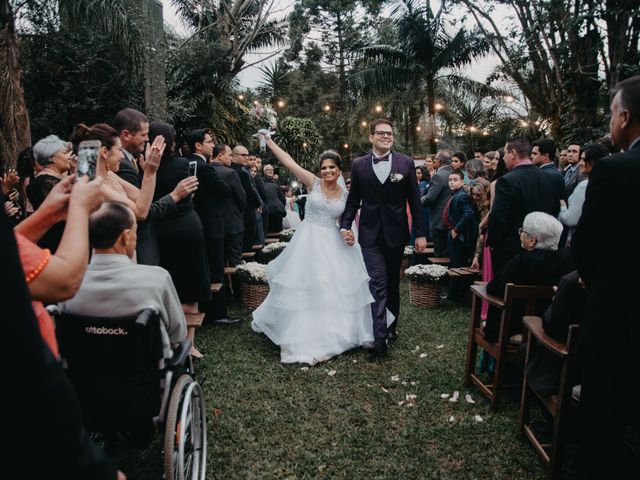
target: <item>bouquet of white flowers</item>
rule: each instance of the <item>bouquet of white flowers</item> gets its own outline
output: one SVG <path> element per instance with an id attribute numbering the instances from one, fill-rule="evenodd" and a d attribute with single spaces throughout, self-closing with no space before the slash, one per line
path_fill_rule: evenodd
<path id="1" fill-rule="evenodd" d="M 260 141 L 260 150 L 263 154 L 266 150 L 266 139 L 261 135 L 261 133 L 269 136 L 275 132 L 277 125 L 277 113 L 272 108 L 263 105 L 256 101 L 249 112 L 251 118 L 253 123 L 258 130 L 258 134 L 254 135 L 259 137 Z"/>
<path id="2" fill-rule="evenodd" d="M 411 246 L 405 246 L 404 249 L 403 255 L 405 258 L 411 256 L 414 252 L 414 248 Z"/>
<path id="3" fill-rule="evenodd" d="M 254 262 L 246 262 L 248 263 L 241 264 L 236 267 L 236 274 L 241 281 L 245 283 L 256 284 L 267 284 L 268 280 L 266 264 Z"/>
<path id="4" fill-rule="evenodd" d="M 420 283 L 438 283 L 444 276 L 448 274 L 448 268 L 441 265 L 427 264 L 420 264 L 409 267 L 405 271 L 405 276 L 411 280 Z"/>

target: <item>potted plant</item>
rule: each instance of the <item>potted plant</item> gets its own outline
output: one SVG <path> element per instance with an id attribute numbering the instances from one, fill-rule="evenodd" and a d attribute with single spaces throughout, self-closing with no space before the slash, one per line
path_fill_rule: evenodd
<path id="1" fill-rule="evenodd" d="M 266 264 L 273 260 L 285 249 L 288 243 L 280 241 L 279 242 L 271 243 L 264 246 L 261 250 L 257 252 L 256 260 L 260 263 Z"/>
<path id="2" fill-rule="evenodd" d="M 440 282 L 448 273 L 448 268 L 441 265 L 428 264 L 426 265 L 420 264 L 409 267 L 405 271 L 405 275 L 410 281 L 410 303 L 416 306 L 428 308 L 434 308 L 440 306 Z"/>
<path id="3" fill-rule="evenodd" d="M 240 301 L 243 306 L 251 310 L 257 308 L 265 299 L 269 292 L 267 269 L 267 265 L 256 262 L 247 262 L 236 267 L 236 274 L 241 284 L 241 296 Z"/>

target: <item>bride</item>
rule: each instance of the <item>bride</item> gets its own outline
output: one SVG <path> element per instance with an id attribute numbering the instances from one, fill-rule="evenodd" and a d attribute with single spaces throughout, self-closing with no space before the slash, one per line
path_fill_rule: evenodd
<path id="1" fill-rule="evenodd" d="M 286 248 L 277 258 L 269 263 L 267 267 L 270 291 L 266 299 L 253 313 L 252 329 L 267 335 L 281 350 L 281 363 L 301 362 L 313 365 L 356 347 L 371 343 L 373 339 L 371 305 L 373 298 L 369 290 L 369 279 L 359 246 L 347 247 L 338 229 L 337 220 L 345 209 L 347 193 L 341 174 L 341 158 L 336 151 L 326 151 L 320 155 L 320 179 L 300 166 L 270 138 L 264 138 L 268 147 L 280 162 L 305 184 L 308 192 L 305 217 Z"/>

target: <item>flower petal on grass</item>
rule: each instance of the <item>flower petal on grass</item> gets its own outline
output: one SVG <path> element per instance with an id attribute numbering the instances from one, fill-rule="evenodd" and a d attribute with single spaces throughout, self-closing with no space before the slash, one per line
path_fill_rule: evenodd
<path id="1" fill-rule="evenodd" d="M 331 370 L 327 372 L 327 375 L 332 377 L 336 375 L 337 371 L 335 370 Z"/>
<path id="2" fill-rule="evenodd" d="M 451 402 L 457 402 L 459 397 L 459 392 L 457 391 L 455 391 L 452 396 L 449 400 Z"/>
<path id="3" fill-rule="evenodd" d="M 472 398 L 470 394 L 466 394 L 465 396 L 465 400 L 469 403 L 474 404 L 476 403 Z"/>
<path id="4" fill-rule="evenodd" d="M 391 381 L 398 382 L 400 381 L 400 379 L 399 375 L 394 375 L 391 377 Z"/>
<path id="5" fill-rule="evenodd" d="M 419 356 L 419 358 L 424 358 L 428 355 L 425 353 L 421 353 Z"/>
<path id="6" fill-rule="evenodd" d="M 439 396 L 443 399 L 446 399 L 450 397 L 450 394 L 446 393 L 443 393 Z"/>
<path id="7" fill-rule="evenodd" d="M 439 349 L 445 348 L 444 347 L 444 345 L 440 344 L 442 345 L 439 345 L 434 348 Z"/>
<path id="8" fill-rule="evenodd" d="M 449 422 L 453 422 L 455 421 L 455 417 L 454 416 L 450 416 L 449 418 Z"/>
<path id="9" fill-rule="evenodd" d="M 483 418 L 479 415 L 475 415 L 474 418 L 475 421 L 478 422 L 483 422 Z"/>

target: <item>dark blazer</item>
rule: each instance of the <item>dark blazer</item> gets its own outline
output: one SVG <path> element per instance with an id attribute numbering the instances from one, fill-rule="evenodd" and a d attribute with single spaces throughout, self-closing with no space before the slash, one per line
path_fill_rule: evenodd
<path id="1" fill-rule="evenodd" d="M 268 208 L 268 213 L 271 215 L 281 213 L 283 217 L 286 215 L 285 207 L 286 199 L 284 193 L 277 183 L 270 179 L 266 178 L 263 181 L 264 188 L 266 191 L 266 204 Z"/>
<path id="2" fill-rule="evenodd" d="M 421 199 L 422 205 L 430 208 L 430 228 L 437 230 L 447 230 L 442 219 L 442 214 L 447 203 L 450 197 L 450 190 L 448 186 L 448 181 L 449 175 L 452 171 L 451 166 L 447 165 L 440 168 L 430 179 L 426 195 Z"/>
<path id="3" fill-rule="evenodd" d="M 515 254 L 520 250 L 521 246 L 518 230 L 527 214 L 536 211 L 541 211 L 557 217 L 560 209 L 560 202 L 564 189 L 564 182 L 558 177 L 546 173 L 531 164 L 516 167 L 496 181 L 494 202 L 490 212 L 488 223 L 488 242 L 491 247 L 501 251 Z"/>
<path id="4" fill-rule="evenodd" d="M 199 184 L 193 200 L 196 211 L 200 217 L 205 238 L 217 239 L 224 238 L 224 212 L 220 204 L 220 199 L 231 197 L 231 187 L 218 177 L 217 170 L 207 163 L 203 157 L 193 153 L 187 160 L 197 162 L 197 168 L 196 173 Z"/>
<path id="5" fill-rule="evenodd" d="M 454 193 L 449 206 L 449 220 L 458 234 L 457 239 L 468 247 L 474 246 L 477 234 L 477 225 L 475 219 L 475 210 L 469 195 L 462 187 Z"/>
<path id="6" fill-rule="evenodd" d="M 120 161 L 119 168 L 117 175 L 124 180 L 140 189 L 141 185 L 141 177 L 139 173 L 133 166 L 126 153 L 125 153 L 122 160 Z"/>
<path id="7" fill-rule="evenodd" d="M 238 234 L 244 232 L 244 223 L 243 218 L 246 205 L 246 194 L 237 172 L 217 161 L 213 161 L 210 166 L 214 168 L 219 178 L 232 188 L 230 197 L 219 198 L 219 209 L 223 212 L 225 236 Z"/>
<path id="8" fill-rule="evenodd" d="M 249 172 L 241 165 L 232 163 L 230 166 L 239 176 L 242 186 L 246 194 L 246 206 L 244 214 L 246 219 L 248 216 L 255 217 L 255 210 L 262 205 L 261 199 Z"/>
<path id="9" fill-rule="evenodd" d="M 640 332 L 640 317 L 635 300 L 638 295 L 637 286 L 640 269 L 640 256 L 637 251 L 638 238 L 629 229 L 637 215 L 634 206 L 638 205 L 637 184 L 640 174 L 640 142 L 636 142 L 633 148 L 626 152 L 611 155 L 598 161 L 590 174 L 581 216 L 572 238 L 571 248 L 579 274 L 590 292 L 590 296 L 584 328 L 581 337 L 587 346 L 600 349 L 636 348 Z"/>
<path id="10" fill-rule="evenodd" d="M 256 176 L 252 178 L 253 181 L 260 198 L 263 209 L 267 206 L 267 192 L 262 178 L 260 175 L 256 175 Z"/>
<path id="11" fill-rule="evenodd" d="M 350 229 L 356 213 L 360 209 L 359 242 L 364 248 L 374 245 L 381 230 L 387 246 L 398 247 L 406 245 L 410 236 L 407 213 L 407 201 L 410 208 L 416 237 L 425 237 L 424 221 L 420 201 L 414 161 L 409 157 L 393 151 L 390 176 L 381 184 L 373 171 L 372 152 L 353 161 L 351 172 L 351 187 L 341 222 L 341 228 Z M 393 176 L 399 181 L 391 181 Z"/>
<path id="12" fill-rule="evenodd" d="M 559 170 L 558 169 L 554 163 L 548 163 L 543 165 L 542 165 L 538 168 L 545 173 L 559 177 L 564 183 L 564 177 L 561 171 Z"/>
<path id="13" fill-rule="evenodd" d="M 563 176 L 564 180 L 565 186 L 564 196 L 565 200 L 572 194 L 578 184 L 580 180 L 580 169 L 577 164 L 569 174 L 568 166 Z"/>

